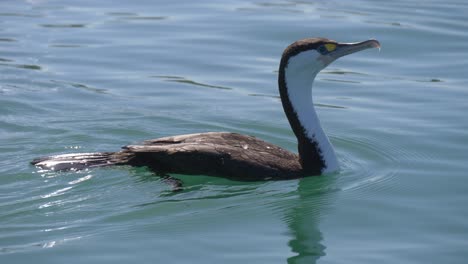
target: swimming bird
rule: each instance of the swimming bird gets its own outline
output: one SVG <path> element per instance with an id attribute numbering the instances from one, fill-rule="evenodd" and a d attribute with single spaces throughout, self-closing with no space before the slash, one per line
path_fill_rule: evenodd
<path id="1" fill-rule="evenodd" d="M 298 155 L 280 147 L 251 136 L 227 132 L 212 132 L 171 136 L 148 140 L 136 145 L 129 145 L 116 152 L 64 154 L 34 159 L 31 163 L 40 168 L 52 170 L 78 170 L 89 168 L 116 165 L 147 166 L 159 175 L 178 174 L 203 175 L 217 176 L 244 181 L 277 180 L 291 179 L 334 172 L 340 168 L 333 147 L 321 126 L 314 107 L 312 97 L 312 85 L 317 74 L 331 63 L 340 57 L 370 48 L 380 48 L 380 43 L 373 39 L 355 43 L 341 43 L 325 38 L 308 38 L 291 43 L 284 51 L 279 65 L 278 86 L 284 111 L 298 142 Z"/>

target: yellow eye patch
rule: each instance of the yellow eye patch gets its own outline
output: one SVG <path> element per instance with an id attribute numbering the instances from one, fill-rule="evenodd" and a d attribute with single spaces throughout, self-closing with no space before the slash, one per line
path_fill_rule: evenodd
<path id="1" fill-rule="evenodd" d="M 331 52 L 335 50 L 337 46 L 334 44 L 329 43 L 324 45 L 328 52 Z"/>

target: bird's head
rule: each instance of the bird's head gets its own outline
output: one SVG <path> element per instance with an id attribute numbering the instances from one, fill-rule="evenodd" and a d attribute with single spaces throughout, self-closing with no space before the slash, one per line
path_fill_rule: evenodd
<path id="1" fill-rule="evenodd" d="M 285 49 L 281 60 L 278 77 L 278 84 L 282 102 L 284 109 L 293 130 L 298 140 L 298 148 L 301 164 L 304 172 L 312 174 L 319 174 L 338 170 L 338 162 L 332 146 L 322 129 L 314 108 L 312 100 L 312 86 L 314 79 L 319 72 L 335 60 L 343 56 L 367 49 L 372 48 L 380 48 L 380 43 L 376 40 L 371 40 L 355 43 L 339 43 L 335 41 L 323 38 L 309 38 L 294 42 Z"/>
<path id="2" fill-rule="evenodd" d="M 283 67 L 296 72 L 302 72 L 317 73 L 323 69 L 335 60 L 346 55 L 371 48 L 380 48 L 380 43 L 376 40 L 373 39 L 355 43 L 339 43 L 333 40 L 322 38 L 309 38 L 297 41 L 288 46 L 285 50 L 282 57 L 281 64 Z"/>

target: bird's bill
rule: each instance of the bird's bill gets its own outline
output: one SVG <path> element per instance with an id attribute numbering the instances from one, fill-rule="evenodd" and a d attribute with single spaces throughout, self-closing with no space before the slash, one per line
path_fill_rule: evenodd
<path id="1" fill-rule="evenodd" d="M 381 47 L 380 43 L 376 40 L 372 39 L 371 40 L 367 40 L 362 42 L 352 43 L 339 43 L 336 48 L 330 55 L 334 60 L 347 55 L 361 51 L 372 48 L 381 48 Z"/>

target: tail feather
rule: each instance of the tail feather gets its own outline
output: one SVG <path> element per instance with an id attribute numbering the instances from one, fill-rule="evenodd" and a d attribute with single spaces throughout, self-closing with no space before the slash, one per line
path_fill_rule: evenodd
<path id="1" fill-rule="evenodd" d="M 108 166 L 116 164 L 116 162 L 113 157 L 115 153 L 113 152 L 99 152 L 97 153 L 77 153 L 57 155 L 37 158 L 32 161 L 31 160 L 31 164 L 43 169 L 53 170 L 57 171 L 76 170 L 82 170 L 88 168 Z"/>

